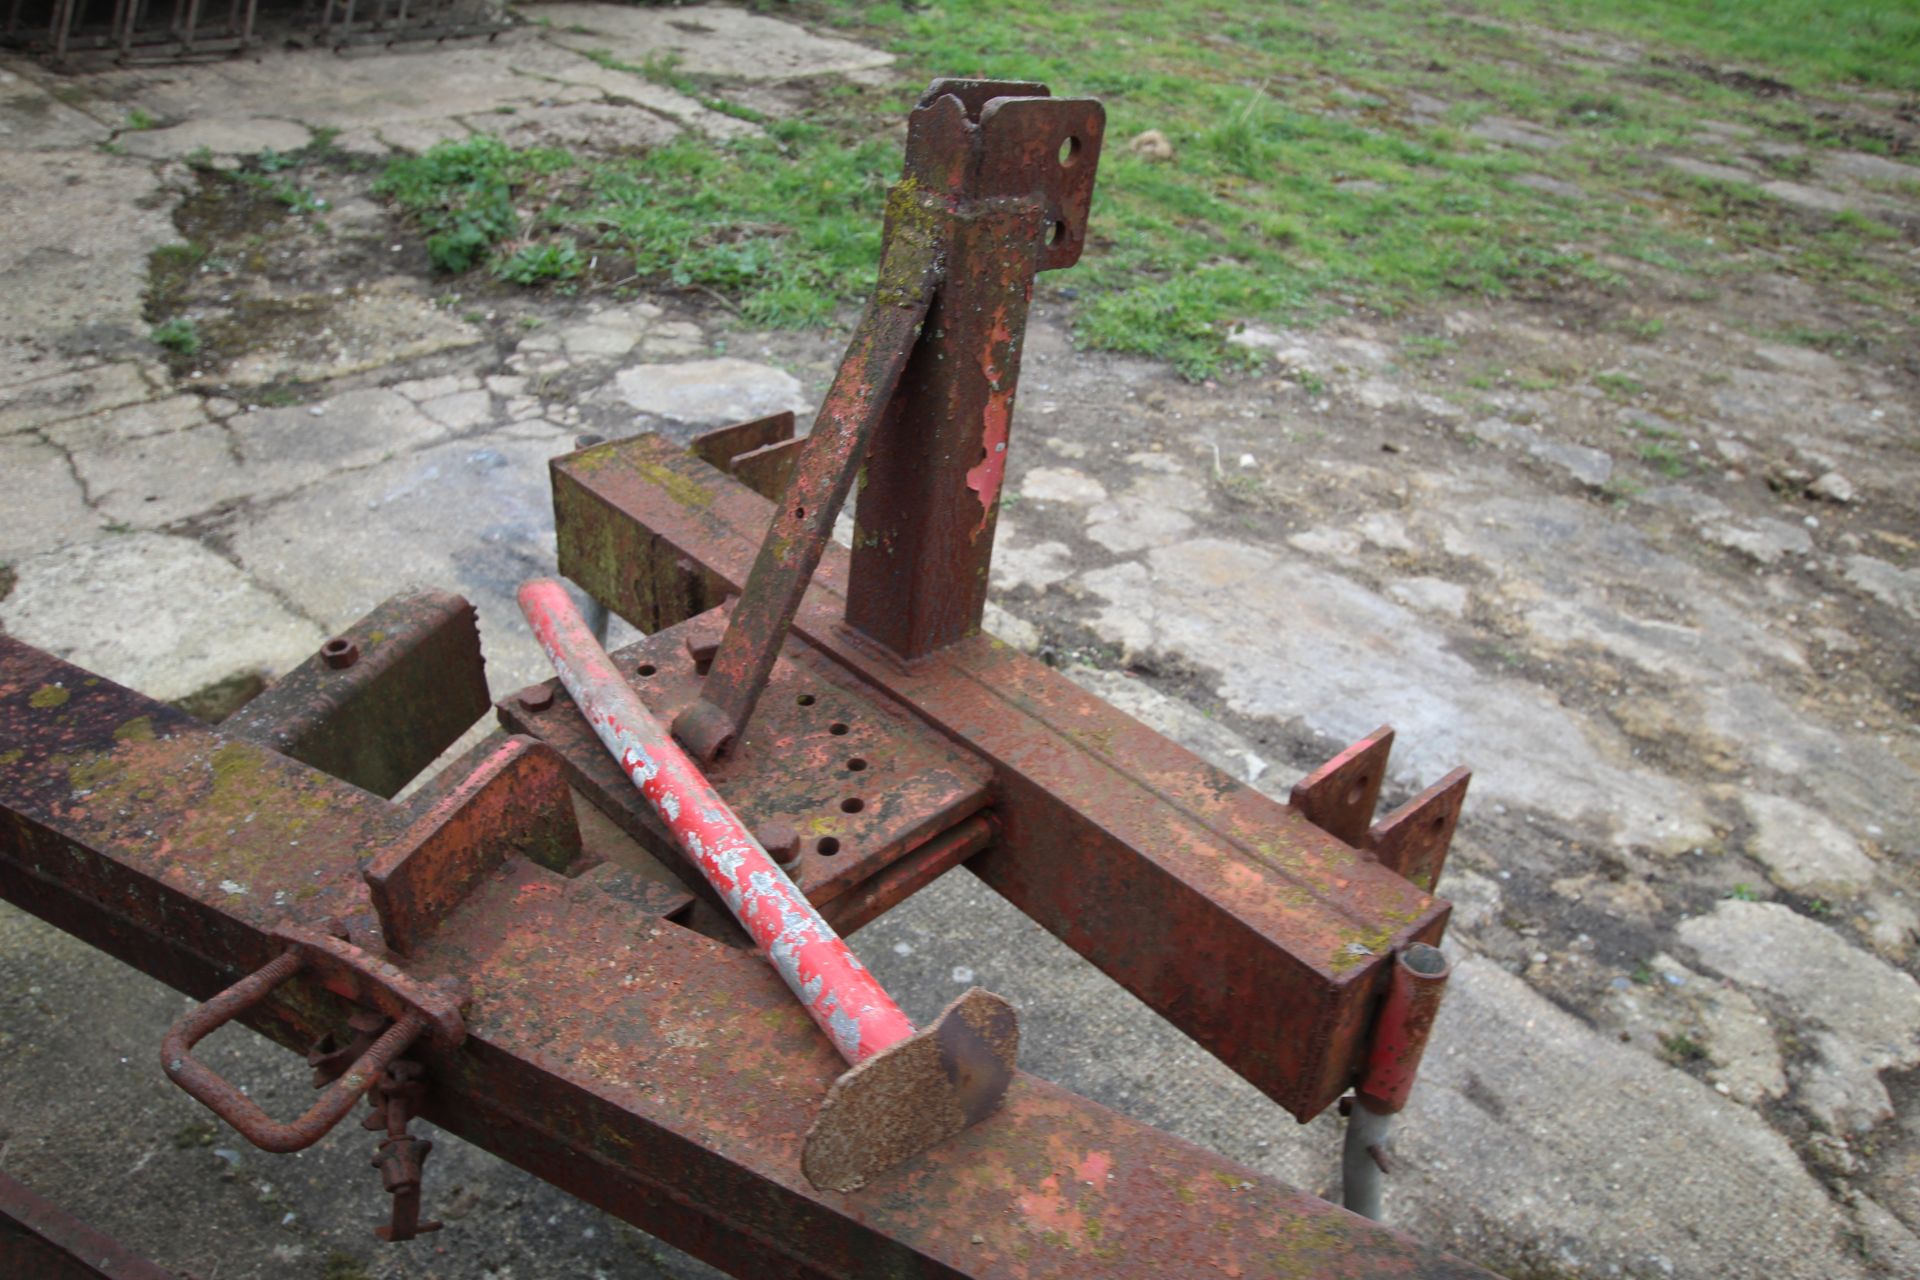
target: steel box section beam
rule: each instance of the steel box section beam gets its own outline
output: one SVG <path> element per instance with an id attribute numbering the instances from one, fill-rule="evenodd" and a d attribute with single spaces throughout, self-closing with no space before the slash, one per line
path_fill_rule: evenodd
<path id="1" fill-rule="evenodd" d="M 830 547 L 794 622 L 799 636 L 994 767 L 992 804 L 1002 835 L 967 865 L 1003 895 L 1298 1117 L 1309 1118 L 1341 1096 L 1363 1066 L 1371 1016 L 1396 947 L 1440 939 L 1450 907 L 1309 822 L 1306 817 L 1229 777 L 1025 655 L 979 633 L 907 665 L 864 640 L 843 622 L 848 553 Z M 560 570 L 623 617 L 671 623 L 647 588 L 670 562 L 722 592 L 743 580 L 771 514 L 767 501 L 663 440 L 645 435 L 553 460 Z"/>
<path id="2" fill-rule="evenodd" d="M 1080 257 L 1104 129 L 1104 110 L 1096 100 L 1054 99 L 1038 84 L 935 80 L 908 121 L 908 180 L 952 202 L 944 237 L 945 268 L 925 324 L 909 355 L 908 365 L 864 460 L 846 616 L 851 626 L 909 661 L 978 630 L 986 598 L 988 565 L 999 505 L 1034 273 L 1072 266 Z"/>
<path id="3" fill-rule="evenodd" d="M 841 1062 L 769 968 L 756 958 L 638 912 L 620 898 L 516 856 L 490 870 L 403 963 L 416 983 L 457 976 L 474 992 L 462 1045 L 421 1049 L 431 1082 L 426 1117 L 704 1258 L 744 1275 L 825 1276 L 1467 1276 L 1484 1274 L 1325 1203 L 1028 1076 L 1017 1076 L 1000 1114 L 850 1195 L 814 1192 L 799 1169 L 803 1135 Z M 0 887 L 6 897 L 203 999 L 264 965 L 279 949 L 272 930 L 289 918 L 309 928 L 370 915 L 360 861 L 388 847 L 422 816 L 248 742 L 230 740 L 187 717 L 18 642 L 0 637 Z M 293 1048 L 340 1029 L 353 1005 L 298 977 L 264 1000 L 251 1024 Z"/>
<path id="4" fill-rule="evenodd" d="M 177 1276 L 129 1250 L 117 1241 L 82 1223 L 17 1181 L 0 1172 L 0 1257 L 9 1266 L 8 1274 L 23 1280 L 178 1280 Z"/>
<path id="5" fill-rule="evenodd" d="M 388 600 L 229 718 L 222 727 L 228 735 L 248 738 L 382 796 L 392 796 L 489 711 L 489 701 L 475 610 L 464 598 L 448 592 L 432 591 Z"/>

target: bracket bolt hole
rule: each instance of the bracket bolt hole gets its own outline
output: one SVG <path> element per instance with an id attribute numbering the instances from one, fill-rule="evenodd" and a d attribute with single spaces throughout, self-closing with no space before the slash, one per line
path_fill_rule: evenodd
<path id="1" fill-rule="evenodd" d="M 1055 221 L 1051 226 L 1048 233 L 1047 242 L 1050 246 L 1057 246 L 1066 242 L 1069 237 L 1069 229 L 1066 221 Z"/>
<path id="2" fill-rule="evenodd" d="M 1078 164 L 1083 147 L 1082 140 L 1077 136 L 1069 136 L 1062 143 L 1059 153 L 1059 161 L 1063 168 L 1071 168 Z"/>
<path id="3" fill-rule="evenodd" d="M 649 677 L 656 674 L 657 668 L 654 664 L 648 663 L 642 663 L 636 669 L 636 674 L 641 677 Z"/>
<path id="4" fill-rule="evenodd" d="M 850 728 L 847 724 L 840 722 L 835 722 L 829 725 L 829 733 L 836 736 L 844 736 L 850 732 Z"/>
<path id="5" fill-rule="evenodd" d="M 822 837 L 816 844 L 816 852 L 821 856 L 832 856 L 838 853 L 840 849 L 840 842 L 836 837 Z"/>
<path id="6" fill-rule="evenodd" d="M 842 800 L 840 807 L 843 812 L 853 814 L 861 812 L 864 808 L 864 801 L 856 796 Z"/>
<path id="7" fill-rule="evenodd" d="M 805 707 L 814 705 L 816 701 L 815 696 L 809 693 L 804 693 L 797 696 L 796 701 L 797 705 Z"/>
<path id="8" fill-rule="evenodd" d="M 1369 779 L 1363 776 L 1355 780 L 1346 797 L 1346 805 L 1351 806 L 1356 806 L 1364 799 Z"/>
<path id="9" fill-rule="evenodd" d="M 856 772 L 864 771 L 868 767 L 867 762 L 862 758 L 856 757 L 848 760 L 846 765 L 847 771 Z"/>

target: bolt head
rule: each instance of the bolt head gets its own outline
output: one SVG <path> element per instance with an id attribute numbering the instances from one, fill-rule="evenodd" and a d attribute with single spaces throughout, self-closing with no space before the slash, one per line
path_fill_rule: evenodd
<path id="1" fill-rule="evenodd" d="M 753 834 L 774 861 L 784 867 L 792 864 L 798 859 L 802 844 L 799 833 L 790 823 L 774 822 L 755 830 Z"/>
<path id="2" fill-rule="evenodd" d="M 360 655 L 357 644 L 353 641 L 344 637 L 335 637 L 322 644 L 320 654 L 325 664 L 331 669 L 342 670 L 352 667 L 357 662 Z"/>
<path id="3" fill-rule="evenodd" d="M 523 709 L 530 712 L 540 712 L 549 708 L 553 703 L 554 695 L 551 685 L 539 685 L 522 692 L 518 700 Z"/>

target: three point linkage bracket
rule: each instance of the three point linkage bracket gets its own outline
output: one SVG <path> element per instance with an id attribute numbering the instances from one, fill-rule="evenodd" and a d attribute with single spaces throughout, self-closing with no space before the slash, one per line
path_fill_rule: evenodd
<path id="1" fill-rule="evenodd" d="M 737 1274 L 1099 1274 L 1478 1275 L 1453 1259 L 1015 1069 L 1010 1008 L 967 997 L 925 1031 L 890 1015 L 901 1093 L 860 1054 L 850 1015 L 795 957 L 862 926 L 960 864 L 1301 1120 L 1352 1094 L 1347 1203 L 1375 1214 L 1386 1120 L 1406 1101 L 1446 975 L 1439 880 L 1468 781 L 1460 770 L 1376 821 L 1391 732 L 1373 734 L 1301 782 L 1285 805 L 1237 781 L 980 629 L 1033 278 L 1079 259 L 1102 139 L 1102 109 L 1028 84 L 937 80 L 910 117 L 904 178 L 890 191 L 879 283 L 810 436 L 796 440 L 791 414 L 732 426 L 683 445 L 649 435 L 597 445 L 552 461 L 559 571 L 647 637 L 609 657 L 583 647 L 597 681 L 684 745 L 699 824 L 735 843 L 691 845 L 643 744 L 602 745 L 585 685 L 537 684 L 496 705 L 502 727 L 404 801 L 391 801 L 489 708 L 473 607 L 444 592 L 397 598 L 353 626 L 218 729 L 0 635 L 0 894 L 208 1003 L 177 1024 L 162 1057 L 167 1074 L 271 1149 L 307 1142 L 370 1095 L 396 1240 L 420 1232 L 421 1116 Z M 324 1093 L 301 1120 L 279 1125 L 191 1058 L 191 1043 L 231 1016 L 312 1057 Z M 830 541 L 835 516 L 857 484 L 852 550 Z"/>
<path id="2" fill-rule="evenodd" d="M 1050 99 L 1042 85 L 937 80 L 910 118 L 905 177 L 890 193 L 879 283 L 809 436 L 796 440 L 790 414 L 709 431 L 684 453 L 651 437 L 599 446 L 553 464 L 562 572 L 652 636 L 627 654 L 636 689 L 742 809 L 783 834 L 811 826 L 819 840 L 790 842 L 789 870 L 828 917 L 851 929 L 961 861 L 1305 1120 L 1353 1084 L 1370 1117 L 1399 1110 L 1406 1090 L 1381 1085 L 1366 1050 L 1393 1041 L 1397 1077 L 1409 1086 L 1446 968 L 1409 969 L 1394 957 L 1440 940 L 1447 906 L 1432 897 L 1469 780 L 1459 769 L 1376 825 L 1393 733 L 1383 728 L 1303 781 L 1283 808 L 1234 783 L 980 632 L 1033 276 L 1079 259 L 1105 122 L 1098 103 Z M 855 752 L 818 740 L 822 683 L 900 746 Z M 977 790 L 935 770 L 847 777 L 911 743 L 928 755 L 955 748 L 988 773 Z M 587 777 L 577 736 L 506 707 L 511 725 L 550 740 Z M 1417 1035 L 1384 1023 L 1405 983 L 1424 993 Z M 829 546 L 835 519 L 858 478 L 852 552 Z M 984 837 L 945 841 L 961 819 L 991 824 Z M 848 733 L 854 712 L 826 716 L 827 733 Z M 709 466 L 773 501 L 760 504 Z M 1375 1171 L 1383 1119 L 1370 1126 Z"/>

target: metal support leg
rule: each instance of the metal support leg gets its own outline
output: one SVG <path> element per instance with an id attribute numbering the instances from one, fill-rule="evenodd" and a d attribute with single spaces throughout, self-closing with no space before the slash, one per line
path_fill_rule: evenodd
<path id="1" fill-rule="evenodd" d="M 1382 1220 L 1382 1192 L 1385 1175 L 1389 1168 L 1385 1146 L 1395 1113 L 1375 1111 L 1361 1100 L 1355 1098 L 1347 1121 L 1342 1161 L 1342 1203 L 1348 1210 L 1372 1220 Z"/>
<path id="2" fill-rule="evenodd" d="M 1452 969 L 1443 952 L 1432 946 L 1417 943 L 1397 953 L 1386 998 L 1375 1020 L 1367 1070 L 1351 1102 L 1343 1156 L 1343 1202 L 1350 1211 L 1378 1221 L 1382 1213 L 1382 1179 L 1391 1169 L 1384 1145 L 1394 1117 L 1406 1104 Z"/>

